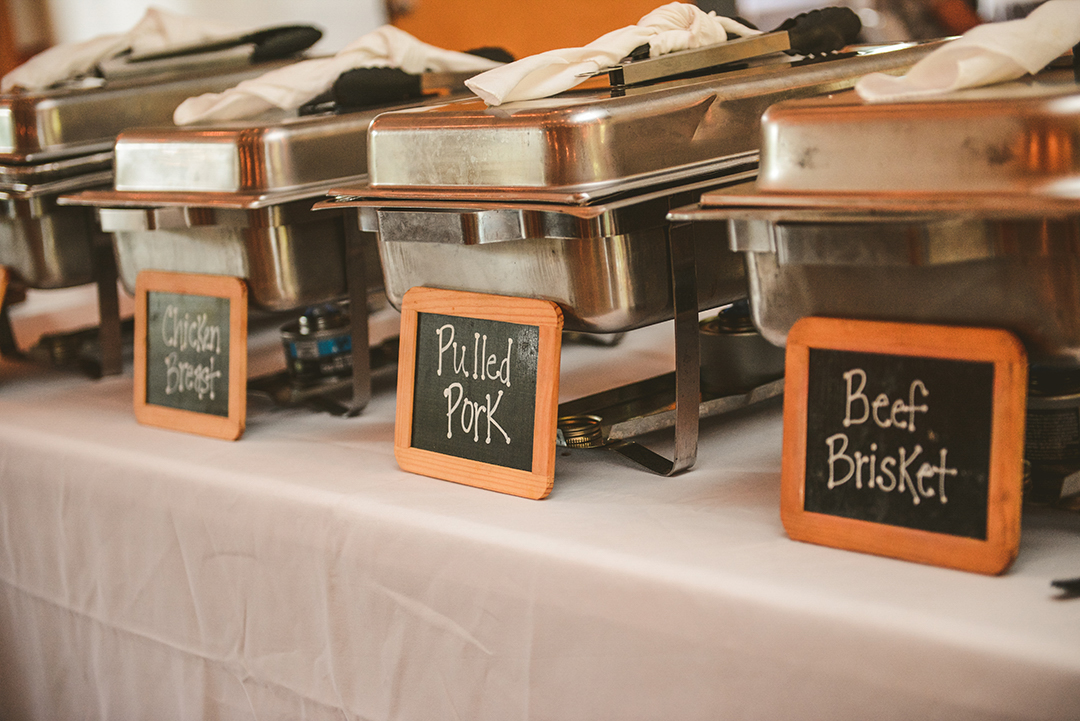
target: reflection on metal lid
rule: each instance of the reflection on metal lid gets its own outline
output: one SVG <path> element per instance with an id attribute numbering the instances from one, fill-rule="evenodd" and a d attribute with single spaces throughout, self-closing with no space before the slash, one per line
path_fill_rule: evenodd
<path id="1" fill-rule="evenodd" d="M 384 113 L 373 122 L 369 138 L 371 186 L 379 189 L 482 188 L 500 192 L 511 188 L 519 196 L 536 189 L 597 193 L 600 188 L 619 186 L 631 179 L 650 179 L 654 184 L 681 174 L 686 168 L 756 152 L 759 146 L 759 117 L 772 104 L 784 100 L 829 92 L 852 86 L 864 73 L 905 69 L 931 50 L 928 46 L 901 47 L 893 52 L 850 55 L 803 63 L 781 55 L 755 65 L 699 77 L 667 79 L 652 85 L 615 90 L 585 86 L 555 97 L 488 107 L 477 99 L 432 108 Z"/>
<path id="2" fill-rule="evenodd" d="M 10 108 L 2 107 L 0 110 L 0 153 L 14 153 L 15 147 L 14 126 Z"/>
<path id="3" fill-rule="evenodd" d="M 240 190 L 240 159 L 236 144 L 199 142 L 185 143 L 148 143 L 121 143 L 116 146 L 116 189 L 124 191 L 179 191 L 234 192 Z"/>
<path id="4" fill-rule="evenodd" d="M 939 196 L 1012 194 L 1017 196 L 1080 197 L 1080 94 L 1071 69 L 1048 71 L 1013 82 L 962 91 L 935 98 L 889 103 L 867 103 L 851 92 L 776 104 L 762 119 L 763 143 L 759 188 L 766 193 L 888 195 L 901 198 L 919 194 Z"/>

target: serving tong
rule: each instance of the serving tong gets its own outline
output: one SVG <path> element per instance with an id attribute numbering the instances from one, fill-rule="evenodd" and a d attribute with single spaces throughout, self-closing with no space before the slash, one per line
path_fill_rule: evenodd
<path id="1" fill-rule="evenodd" d="M 629 54 L 620 64 L 587 74 L 586 78 L 607 75 L 612 87 L 630 86 L 670 77 L 686 75 L 771 54 L 783 52 L 792 55 L 817 56 L 839 51 L 856 41 L 862 27 L 858 15 L 848 7 L 828 7 L 801 14 L 787 20 L 772 32 L 732 40 L 703 47 L 679 51 L 653 58 L 649 58 L 649 44 L 641 45 Z"/>
<path id="2" fill-rule="evenodd" d="M 98 64 L 98 74 L 106 80 L 151 75 L 166 72 L 189 72 L 225 65 L 255 65 L 260 63 L 291 58 L 298 55 L 319 41 L 324 33 L 316 27 L 305 25 L 286 25 L 273 27 L 216 40 L 192 44 L 159 52 L 134 54 L 128 51 Z"/>

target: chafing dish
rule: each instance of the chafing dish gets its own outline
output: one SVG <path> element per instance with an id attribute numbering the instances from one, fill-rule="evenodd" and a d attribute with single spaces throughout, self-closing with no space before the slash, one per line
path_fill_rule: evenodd
<path id="1" fill-rule="evenodd" d="M 782 345 L 793 322 L 808 315 L 1002 327 L 1018 333 L 1034 362 L 1076 366 L 1080 358 L 1080 90 L 1070 70 L 1049 70 L 1027 80 L 957 93 L 943 99 L 885 104 L 865 104 L 852 92 L 778 104 L 763 117 L 763 159 L 757 184 L 703 196 L 699 208 L 673 212 L 674 220 L 723 221 L 715 237 L 730 236 L 731 248 L 746 255 L 754 323 L 775 344 Z"/>
<path id="2" fill-rule="evenodd" d="M 122 133 L 117 140 L 115 189 L 84 191 L 61 202 L 95 206 L 102 231 L 112 233 L 120 277 L 126 288 L 133 289 L 138 272 L 145 269 L 223 274 L 246 278 L 253 306 L 268 310 L 288 310 L 346 295 L 343 212 L 314 214 L 309 209 L 331 184 L 363 174 L 366 164 L 364 136 L 376 110 L 346 114 L 237 121 L 180 128 L 145 128 Z"/>
<path id="3" fill-rule="evenodd" d="M 746 295 L 743 261 L 714 238 L 696 237 L 665 222 L 667 211 L 706 190 L 754 177 L 758 158 L 759 116 L 768 106 L 782 99 L 820 94 L 849 86 L 865 72 L 906 68 L 929 50 L 925 47 L 909 46 L 846 54 L 818 62 L 796 61 L 781 54 L 703 77 L 669 79 L 642 87 L 578 89 L 549 99 L 517 102 L 490 109 L 476 99 L 417 110 L 386 113 L 376 118 L 369 135 L 369 186 L 339 185 L 321 208 L 356 207 L 361 227 L 378 235 L 387 295 L 396 306 L 410 287 L 420 285 L 553 300 L 561 305 L 567 330 L 616 333 L 675 317 L 680 409 L 676 423 L 676 460 L 653 462 L 652 469 L 669 474 L 690 466 L 696 455 L 698 375 L 697 312 Z"/>
<path id="4" fill-rule="evenodd" d="M 190 76 L 141 77 L 89 85 L 84 82 L 41 92 L 0 95 L 0 196 L 5 202 L 5 217 L 0 222 L 0 262 L 13 268 L 20 282 L 33 288 L 59 288 L 90 282 L 92 274 L 89 261 L 93 222 L 85 210 L 56 207 L 58 195 L 111 182 L 112 146 L 119 132 L 129 126 L 170 121 L 174 107 L 191 94 L 221 90 L 265 70 L 265 66 Z"/>
<path id="5" fill-rule="evenodd" d="M 246 279 L 251 307 L 272 312 L 298 309 L 351 296 L 354 376 L 353 411 L 363 407 L 369 394 L 368 311 L 387 306 L 374 236 L 358 232 L 355 223 L 345 223 L 345 209 L 315 213 L 311 206 L 334 184 L 365 181 L 367 165 L 366 137 L 371 120 L 381 111 L 376 108 L 341 114 L 326 113 L 304 116 L 284 113 L 248 120 L 174 128 L 148 128 L 122 132 L 115 145 L 116 167 L 114 189 L 86 191 L 66 197 L 61 202 L 95 207 L 101 229 L 112 235 L 120 279 L 127 288 L 133 288 L 139 272 L 147 269 L 229 275 Z"/>
<path id="6" fill-rule="evenodd" d="M 0 263 L 12 269 L 15 281 L 19 286 L 43 289 L 61 288 L 99 281 L 99 300 L 108 307 L 116 306 L 115 271 L 111 266 L 111 253 L 95 251 L 96 229 L 92 213 L 84 209 L 59 206 L 58 199 L 63 194 L 110 184 L 112 177 L 112 147 L 120 130 L 133 125 L 168 122 L 177 104 L 192 94 L 222 90 L 281 63 L 265 63 L 255 66 L 204 69 L 198 73 L 163 73 L 112 80 L 85 79 L 41 92 L 14 92 L 0 95 L 0 199 L 4 207 L 0 219 Z M 104 331 L 103 344 L 109 344 L 102 362 L 104 373 L 119 373 L 119 326 Z M 18 353 L 13 345 L 0 349 L 6 354 Z"/>
<path id="7" fill-rule="evenodd" d="M 672 212 L 675 221 L 715 222 L 716 237 L 729 236 L 731 248 L 745 254 L 754 322 L 769 341 L 782 346 L 793 323 L 808 315 L 1004 328 L 1015 333 L 1026 347 L 1031 365 L 1026 454 L 1032 483 L 1028 500 L 1056 500 L 1070 491 L 1062 479 L 1079 469 L 1076 380 L 1080 359 L 1080 87 L 1071 69 L 1052 69 L 1023 80 L 922 101 L 866 105 L 851 92 L 776 105 L 764 117 L 762 166 L 758 182 L 703 196 L 699 206 Z"/>

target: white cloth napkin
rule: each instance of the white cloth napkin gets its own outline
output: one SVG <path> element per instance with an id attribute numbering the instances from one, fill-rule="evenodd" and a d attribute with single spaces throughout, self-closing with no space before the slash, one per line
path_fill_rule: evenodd
<path id="1" fill-rule="evenodd" d="M 946 44 L 921 60 L 904 75 L 899 77 L 876 73 L 865 76 L 856 85 L 857 93 L 867 102 L 884 102 L 946 94 L 956 90 L 1013 80 L 1027 73 L 1035 73 L 1080 41 L 1080 0 L 1050 0 L 1022 19 L 977 26 L 959 38 Z"/>
<path id="2" fill-rule="evenodd" d="M 253 117 L 273 108 L 288 110 L 295 109 L 329 89 L 340 74 L 351 69 L 365 67 L 393 67 L 415 74 L 427 71 L 444 72 L 480 72 L 495 67 L 501 63 L 470 54 L 446 50 L 424 43 L 400 29 L 387 25 L 361 37 L 332 57 L 307 60 L 271 71 L 257 78 L 245 81 L 221 93 L 209 93 L 187 99 L 174 111 L 174 122 L 178 125 Z"/>
<path id="3" fill-rule="evenodd" d="M 240 34 L 242 29 L 179 15 L 151 7 L 134 27 L 125 33 L 100 36 L 87 41 L 55 46 L 35 56 L 3 77 L 0 83 L 0 91 L 7 92 L 18 86 L 32 91 L 44 89 L 62 81 L 79 77 L 93 72 L 97 64 L 130 49 L 135 53 L 153 53 Z"/>
<path id="4" fill-rule="evenodd" d="M 638 23 L 609 33 L 583 47 L 554 50 L 534 55 L 481 74 L 466 81 L 466 85 L 490 106 L 507 102 L 548 97 L 576 86 L 586 79 L 581 75 L 593 73 L 618 63 L 634 49 L 646 43 L 650 44 L 650 58 L 676 51 L 712 45 L 726 41 L 729 33 L 745 36 L 761 34 L 731 19 L 702 11 L 694 5 L 674 2 L 662 6 L 645 15 Z"/>

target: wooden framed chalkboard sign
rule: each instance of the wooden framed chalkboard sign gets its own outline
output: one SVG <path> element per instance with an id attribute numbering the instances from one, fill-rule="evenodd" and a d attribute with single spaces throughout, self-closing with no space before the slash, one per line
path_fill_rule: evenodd
<path id="1" fill-rule="evenodd" d="M 546 498 L 553 485 L 562 321 L 561 309 L 550 301 L 416 287 L 403 297 L 394 453 L 403 470 L 532 499 Z"/>
<path id="2" fill-rule="evenodd" d="M 794 325 L 787 339 L 781 514 L 786 531 L 793 539 L 992 575 L 1004 571 L 1015 557 L 1019 543 L 1027 369 L 1025 349 L 1014 335 L 1002 330 L 817 318 L 804 318 Z"/>
<path id="3" fill-rule="evenodd" d="M 134 409 L 137 420 L 145 424 L 230 440 L 238 439 L 244 431 L 246 418 L 247 354 L 247 288 L 243 280 L 235 277 L 149 271 L 142 271 L 136 280 Z"/>

